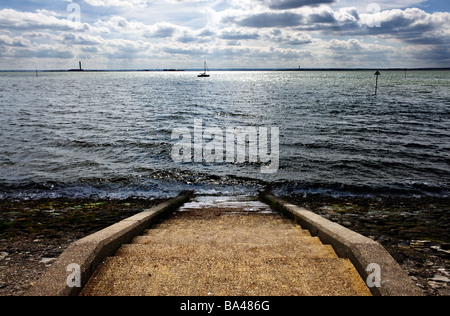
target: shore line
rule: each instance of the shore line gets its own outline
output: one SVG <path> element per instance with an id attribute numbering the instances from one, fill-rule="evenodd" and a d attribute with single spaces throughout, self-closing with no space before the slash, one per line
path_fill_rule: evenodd
<path id="1" fill-rule="evenodd" d="M 102 260 L 115 254 L 122 245 L 128 243 L 134 238 L 143 232 L 158 220 L 172 212 L 178 207 L 190 200 L 190 195 L 181 195 L 173 199 L 118 223 L 72 244 L 58 259 L 51 267 L 47 274 L 26 294 L 32 296 L 69 296 L 78 295 L 88 281 Z M 423 295 L 408 276 L 382 246 L 370 239 L 327 220 L 320 216 L 268 194 L 261 198 L 272 207 L 298 222 L 314 236 L 318 236 L 324 243 L 331 244 L 340 257 L 350 259 L 363 279 L 369 277 L 365 267 L 375 260 L 380 264 L 385 278 L 382 287 L 371 287 L 372 294 L 380 296 L 412 296 Z M 81 277 L 80 284 L 75 287 L 67 287 L 67 268 L 76 261 Z"/>

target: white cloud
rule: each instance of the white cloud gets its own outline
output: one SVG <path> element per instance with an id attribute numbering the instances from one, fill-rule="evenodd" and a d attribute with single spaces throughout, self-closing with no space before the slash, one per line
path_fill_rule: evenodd
<path id="1" fill-rule="evenodd" d="M 403 42 L 415 44 L 450 44 L 450 13 L 436 13 L 430 14 L 416 8 L 400 10 L 399 9 L 384 11 L 376 15 L 381 27 L 367 28 L 365 30 L 366 34 L 392 39 L 396 39 Z M 361 19 L 362 25 L 364 25 L 369 16 L 362 14 Z"/>
<path id="2" fill-rule="evenodd" d="M 370 4 L 374 3 L 380 6 L 380 10 L 400 9 L 409 8 L 426 2 L 429 0 L 360 0 L 356 1 L 352 0 L 337 0 L 335 4 L 336 5 L 332 5 L 333 8 L 356 7 L 360 13 L 370 13 L 367 10 Z"/>
<path id="3" fill-rule="evenodd" d="M 84 2 L 85 2 L 92 6 L 103 7 L 130 7 L 141 6 L 145 6 L 151 1 L 145 0 L 84 0 Z"/>
<path id="4" fill-rule="evenodd" d="M 12 38 L 6 35 L 0 35 L 0 46 L 4 46 L 21 47 L 27 47 L 31 45 L 30 39 L 29 41 L 28 39 L 21 37 L 14 37 Z"/>
<path id="5" fill-rule="evenodd" d="M 290 31 L 277 29 L 273 29 L 273 30 L 265 32 L 264 38 L 270 42 L 274 43 L 278 43 L 284 45 L 300 46 L 310 44 L 313 42 L 312 36 L 306 33 L 299 32 L 295 31 Z"/>
<path id="6" fill-rule="evenodd" d="M 44 10 L 38 10 L 35 12 L 22 12 L 11 9 L 2 9 L 0 12 L 0 29 L 15 30 L 25 30 L 50 29 L 54 31 L 84 31 L 89 30 L 89 25 L 84 23 L 79 23 L 67 20 L 66 18 L 61 19 L 57 17 L 56 13 Z"/>

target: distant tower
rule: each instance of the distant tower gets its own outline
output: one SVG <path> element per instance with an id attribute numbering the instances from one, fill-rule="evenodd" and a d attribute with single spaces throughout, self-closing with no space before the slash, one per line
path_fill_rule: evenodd
<path id="1" fill-rule="evenodd" d="M 79 62 L 79 69 L 81 72 L 82 68 L 82 64 L 80 60 Z"/>

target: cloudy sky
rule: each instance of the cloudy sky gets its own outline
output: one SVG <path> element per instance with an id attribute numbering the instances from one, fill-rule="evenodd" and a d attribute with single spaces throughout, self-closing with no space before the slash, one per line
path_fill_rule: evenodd
<path id="1" fill-rule="evenodd" d="M 208 61 L 211 68 L 261 68 L 296 67 L 300 65 L 305 68 L 344 67 L 358 68 L 363 67 L 450 67 L 450 2 L 446 0 L 380 0 L 360 1 L 340 0 L 3 0 L 0 4 L 0 70 L 15 69 L 65 69 L 77 67 L 78 60 L 82 60 L 86 69 L 126 69 L 201 68 L 204 60 Z"/>

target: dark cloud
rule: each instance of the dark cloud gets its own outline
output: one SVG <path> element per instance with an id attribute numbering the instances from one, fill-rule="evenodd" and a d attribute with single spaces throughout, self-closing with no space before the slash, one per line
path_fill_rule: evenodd
<path id="1" fill-rule="evenodd" d="M 411 43 L 419 44 L 422 38 L 429 42 L 430 36 L 429 36 L 434 30 L 438 30 L 443 26 L 440 22 L 436 22 L 431 15 L 419 10 L 410 10 L 406 11 L 396 10 L 384 12 L 379 16 L 379 21 L 380 27 L 369 27 L 364 24 L 364 31 L 369 35 L 383 35 L 395 37 Z M 447 19 L 447 23 L 450 22 L 450 19 Z"/>
<path id="2" fill-rule="evenodd" d="M 331 24 L 332 23 L 336 23 L 337 21 L 333 13 L 334 12 L 328 11 L 321 11 L 323 12 L 310 14 L 307 18 L 308 24 L 325 23 Z"/>
<path id="3" fill-rule="evenodd" d="M 90 53 L 90 54 L 94 53 L 98 53 L 99 51 L 98 47 L 94 46 L 90 46 L 86 47 L 82 47 L 81 50 L 81 51 L 85 53 Z"/>
<path id="4" fill-rule="evenodd" d="M 183 34 L 183 35 L 177 38 L 177 40 L 178 42 L 187 44 L 188 43 L 192 43 L 199 42 L 199 38 L 198 37 L 187 34 Z"/>
<path id="5" fill-rule="evenodd" d="M 295 46 L 310 44 L 312 42 L 311 39 L 293 38 L 294 39 L 287 40 L 286 43 L 287 44 Z"/>
<path id="6" fill-rule="evenodd" d="M 176 38 L 177 41 L 184 44 L 195 43 L 205 43 L 210 41 L 210 39 L 204 36 L 199 36 L 191 34 L 187 32 L 184 32 L 183 35 L 180 36 Z"/>
<path id="7" fill-rule="evenodd" d="M 450 65 L 450 44 L 443 44 L 441 45 L 435 45 L 412 50 L 408 53 L 408 57 L 415 60 L 421 60 L 429 64 L 435 64 L 435 66 L 439 67 L 443 64 Z"/>
<path id="8" fill-rule="evenodd" d="M 102 43 L 102 40 L 98 37 L 97 37 L 81 34 L 80 34 L 67 33 L 62 36 L 62 42 L 66 44 L 75 45 L 97 45 Z"/>
<path id="9" fill-rule="evenodd" d="M 173 26 L 169 25 L 160 25 L 154 30 L 145 34 L 144 33 L 144 37 L 149 38 L 167 38 L 172 37 L 176 30 L 177 29 Z"/>
<path id="10" fill-rule="evenodd" d="M 207 29 L 203 29 L 198 35 L 198 36 L 203 37 L 208 37 L 213 36 L 216 34 L 212 31 Z"/>
<path id="11" fill-rule="evenodd" d="M 360 16 L 358 12 L 355 8 L 346 8 L 335 11 L 328 7 L 324 7 L 301 13 L 288 11 L 284 12 L 274 11 L 269 11 L 261 13 L 237 16 L 228 16 L 222 19 L 222 23 L 231 23 L 243 27 L 266 28 L 294 28 L 300 31 L 337 31 L 355 29 L 353 30 L 361 29 Z"/>
<path id="12" fill-rule="evenodd" d="M 270 9 L 275 10 L 286 10 L 304 7 L 307 6 L 318 6 L 322 4 L 330 4 L 335 2 L 335 0 L 266 0 L 266 4 Z"/>
<path id="13" fill-rule="evenodd" d="M 432 15 L 418 9 L 408 9 L 406 10 L 397 10 L 385 11 L 378 15 L 379 27 L 374 27 L 361 20 L 358 26 L 341 30 L 335 33 L 344 36 L 348 35 L 355 36 L 375 36 L 383 38 L 396 39 L 408 44 L 415 45 L 435 45 L 446 44 L 450 42 L 450 32 L 443 31 L 449 29 L 450 25 L 450 16 L 448 13 L 442 14 L 436 14 Z"/>
<path id="14" fill-rule="evenodd" d="M 227 17 L 223 19 L 223 23 L 233 23 L 240 26 L 247 27 L 265 28 L 274 27 L 294 27 L 302 24 L 303 16 L 299 14 L 291 12 L 285 12 L 281 13 L 275 12 L 264 12 L 266 13 L 254 14 L 250 15 L 246 17 L 241 18 L 235 17 Z"/>

